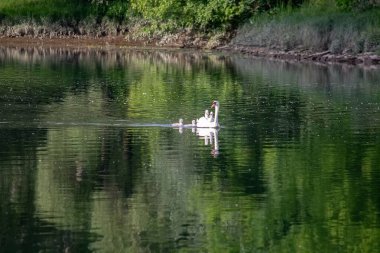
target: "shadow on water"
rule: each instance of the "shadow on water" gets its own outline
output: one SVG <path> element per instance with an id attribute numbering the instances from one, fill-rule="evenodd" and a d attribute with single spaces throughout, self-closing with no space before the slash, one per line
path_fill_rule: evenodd
<path id="1" fill-rule="evenodd" d="M 0 52 L 0 135 L 1 221 L 0 247 L 9 251 L 23 251 L 26 247 L 31 251 L 144 251 L 201 251 L 214 252 L 237 251 L 292 252 L 296 251 L 321 252 L 360 250 L 370 252 L 379 247 L 380 225 L 380 196 L 378 192 L 380 156 L 380 105 L 379 70 L 342 65 L 321 65 L 253 59 L 237 55 L 203 53 L 194 51 L 131 49 L 113 50 L 1 47 Z M 221 103 L 220 115 L 221 129 L 173 129 L 170 124 L 180 117 L 189 122 L 204 111 L 215 98 Z"/>

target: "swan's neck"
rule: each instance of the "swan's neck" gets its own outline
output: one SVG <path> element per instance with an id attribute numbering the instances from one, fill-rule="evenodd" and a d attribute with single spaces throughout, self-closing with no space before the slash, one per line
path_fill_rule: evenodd
<path id="1" fill-rule="evenodd" d="M 214 121 L 217 126 L 218 124 L 218 118 L 219 106 L 215 106 L 215 110 Z"/>

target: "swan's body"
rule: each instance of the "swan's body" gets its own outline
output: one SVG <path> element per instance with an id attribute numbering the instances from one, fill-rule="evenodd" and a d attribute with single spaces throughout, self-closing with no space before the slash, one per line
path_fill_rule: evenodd
<path id="1" fill-rule="evenodd" d="M 184 119 L 180 118 L 178 123 L 175 123 L 171 124 L 171 126 L 176 127 L 183 127 L 184 126 L 183 121 L 183 120 Z"/>
<path id="2" fill-rule="evenodd" d="M 205 112 L 204 116 L 200 117 L 202 118 L 197 119 L 197 122 L 201 122 L 206 121 L 204 122 L 208 121 L 209 117 L 209 111 L 207 110 L 205 110 Z"/>
<path id="3" fill-rule="evenodd" d="M 213 112 L 210 112 L 208 120 L 210 121 L 208 122 L 212 122 L 214 120 L 213 116 Z"/>
<path id="4" fill-rule="evenodd" d="M 213 101 L 212 108 L 214 107 L 215 109 L 215 116 L 213 120 L 211 121 L 210 122 L 209 118 L 202 117 L 198 119 L 196 123 L 196 127 L 203 128 L 218 128 L 219 126 L 218 120 L 219 106 L 219 102 L 217 101 Z"/>

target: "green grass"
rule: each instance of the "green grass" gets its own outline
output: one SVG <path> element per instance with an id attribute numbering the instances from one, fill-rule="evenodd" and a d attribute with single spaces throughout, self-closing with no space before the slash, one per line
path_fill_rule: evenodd
<path id="1" fill-rule="evenodd" d="M 84 1 L 58 0 L 0 0 L 0 16 L 4 19 L 16 21 L 18 20 L 27 18 L 37 20 L 49 18 L 53 21 L 65 19 L 81 19 L 91 14 L 92 10 L 89 3 Z"/>
<path id="2" fill-rule="evenodd" d="M 333 53 L 340 53 L 345 52 L 350 53 L 375 52 L 380 51 L 380 9 L 378 8 L 359 12 L 345 12 L 332 8 L 326 9 L 307 6 L 299 9 L 283 9 L 274 14 L 262 14 L 254 17 L 239 29 L 236 37 L 233 42 L 236 44 L 252 46 L 266 47 L 283 50 L 304 49 L 315 51 L 329 50 Z"/>
<path id="3" fill-rule="evenodd" d="M 120 34 L 120 31 L 126 31 L 126 24 L 120 19 L 119 10 L 124 11 L 124 5 L 120 5 L 122 0 L 116 0 L 112 2 L 114 4 L 108 10 L 100 8 L 95 4 L 88 0 L 0 0 L 0 34 L 5 36 L 14 37 L 22 36 L 45 37 L 55 37 L 77 35 L 103 36 Z"/>

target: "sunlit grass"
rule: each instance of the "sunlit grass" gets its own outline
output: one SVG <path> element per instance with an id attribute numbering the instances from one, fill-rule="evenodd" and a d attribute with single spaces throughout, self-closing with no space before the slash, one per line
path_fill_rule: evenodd
<path id="1" fill-rule="evenodd" d="M 285 50 L 302 49 L 321 50 L 328 50 L 334 53 L 340 53 L 345 52 L 349 53 L 376 52 L 380 51 L 380 8 L 359 12 L 343 12 L 333 8 L 326 9 L 307 6 L 300 9 L 288 9 L 284 8 L 273 14 L 263 14 L 256 16 L 248 23 L 239 29 L 235 42 L 238 44 L 263 47 L 267 47 Z"/>
<path id="2" fill-rule="evenodd" d="M 0 17 L 5 17 L 9 19 L 19 20 L 20 19 L 31 18 L 35 19 L 48 18 L 55 20 L 65 18 L 80 18 L 89 15 L 89 11 L 91 11 L 90 5 L 86 2 L 82 1 L 54 0 L 0 0 Z"/>

